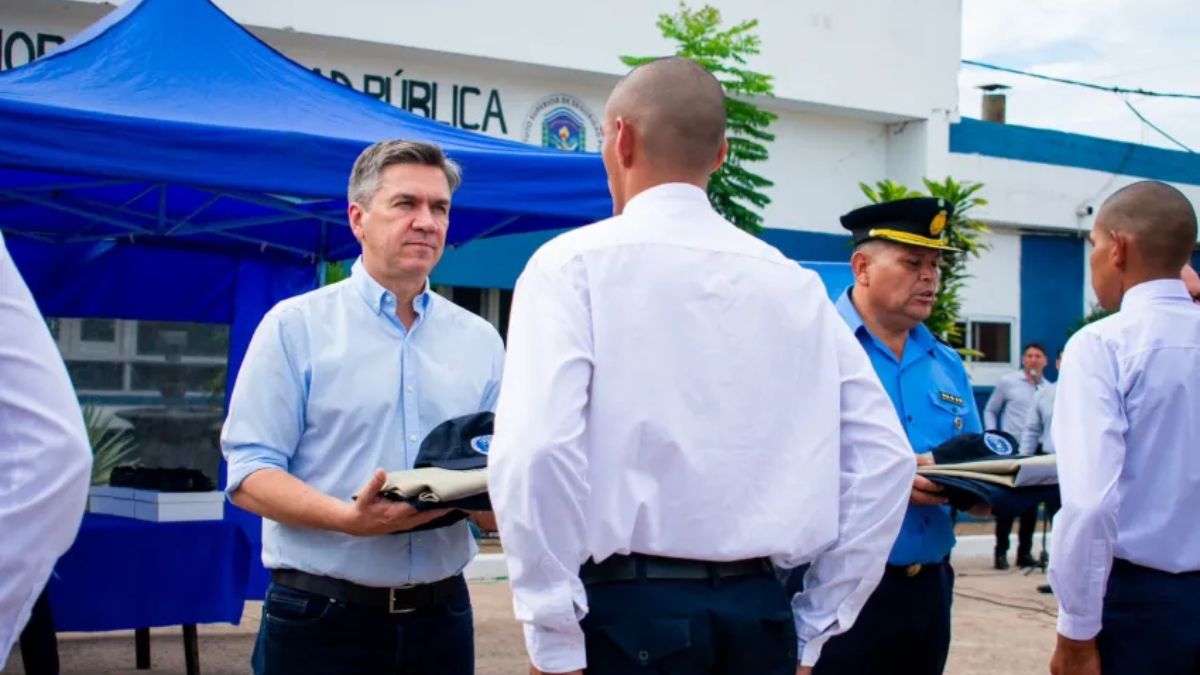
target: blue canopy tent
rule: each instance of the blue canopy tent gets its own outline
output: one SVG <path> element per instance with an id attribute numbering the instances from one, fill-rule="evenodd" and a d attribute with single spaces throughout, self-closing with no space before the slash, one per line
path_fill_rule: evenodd
<path id="1" fill-rule="evenodd" d="M 459 130 L 406 112 L 332 82 L 287 59 L 235 23 L 207 0 L 130 0 L 48 56 L 0 75 L 0 230 L 45 315 L 230 323 L 228 367 L 230 387 L 253 329 L 274 302 L 315 287 L 320 262 L 355 256 L 358 246 L 345 223 L 345 189 L 351 165 L 364 146 L 383 138 L 435 141 L 463 166 L 465 183 L 455 195 L 449 239 L 451 245 L 491 235 L 571 227 L 609 215 L 610 205 L 602 164 L 596 155 L 562 153 Z M 230 506 L 226 518 L 240 520 L 254 543 L 259 541 L 258 519 Z M 260 598 L 266 576 L 258 569 L 247 593 Z"/>

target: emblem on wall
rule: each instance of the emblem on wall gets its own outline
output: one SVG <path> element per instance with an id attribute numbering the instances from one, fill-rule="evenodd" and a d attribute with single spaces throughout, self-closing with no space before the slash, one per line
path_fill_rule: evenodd
<path id="1" fill-rule="evenodd" d="M 523 140 L 528 143 L 534 143 L 545 147 L 568 152 L 597 152 L 600 146 L 601 130 L 599 119 L 588 105 L 577 97 L 566 94 L 553 94 L 536 101 L 526 118 L 523 129 Z"/>

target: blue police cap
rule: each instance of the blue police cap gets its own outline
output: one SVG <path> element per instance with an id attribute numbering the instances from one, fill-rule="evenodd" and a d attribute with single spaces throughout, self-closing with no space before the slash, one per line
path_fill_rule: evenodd
<path id="1" fill-rule="evenodd" d="M 467 470 L 484 468 L 487 464 L 487 456 L 493 432 L 494 413 L 490 412 L 481 412 L 450 419 L 440 424 L 430 431 L 421 444 L 413 468 L 432 467 L 454 470 Z"/>
<path id="2" fill-rule="evenodd" d="M 936 465 L 955 464 L 976 461 L 1004 459 L 1013 459 L 1019 456 L 1017 450 L 1019 446 L 1017 441 L 1012 435 L 1000 430 L 994 430 L 981 433 L 967 433 L 954 437 L 931 450 Z"/>

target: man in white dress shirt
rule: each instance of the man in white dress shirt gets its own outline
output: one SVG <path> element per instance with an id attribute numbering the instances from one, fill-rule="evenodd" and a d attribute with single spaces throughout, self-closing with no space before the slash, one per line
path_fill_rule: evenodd
<path id="1" fill-rule="evenodd" d="M 71 545 L 79 528 L 90 482 L 92 455 L 76 397 L 61 357 L 31 295 L 0 237 L 0 670 L 49 577 L 55 562 Z"/>
<path id="2" fill-rule="evenodd" d="M 726 156 L 724 94 L 715 78 L 690 60 L 669 57 L 636 69 L 616 86 L 605 110 L 603 154 L 616 216 L 558 237 L 536 252 L 517 283 L 509 332 L 509 348 L 489 464 L 489 489 L 505 547 L 514 600 L 535 673 L 645 673 L 789 675 L 808 672 L 828 637 L 848 629 L 877 583 L 904 513 L 915 471 L 911 448 L 870 362 L 827 298 L 819 278 L 718 216 L 705 195 L 708 176 Z M 807 591 L 790 600 L 772 574 L 771 563 L 790 568 L 812 561 Z"/>
<path id="3" fill-rule="evenodd" d="M 1063 505 L 1054 525 L 1050 580 L 1059 603 L 1058 642 L 1050 670 L 1057 675 L 1195 675 L 1200 669 L 1200 451 L 1200 308 L 1192 303 L 1179 274 L 1197 239 L 1194 208 L 1178 190 L 1161 182 L 1143 181 L 1119 190 L 1102 205 L 1090 235 L 1094 247 L 1090 259 L 1093 287 L 1102 306 L 1119 312 L 1082 328 L 1066 345 L 1051 431 L 1057 453 Z"/>

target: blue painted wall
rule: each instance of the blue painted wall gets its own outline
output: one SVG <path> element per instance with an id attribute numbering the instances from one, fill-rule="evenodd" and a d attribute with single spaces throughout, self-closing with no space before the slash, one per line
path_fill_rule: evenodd
<path id="1" fill-rule="evenodd" d="M 532 254 L 543 244 L 563 231 L 551 231 L 536 233 L 501 236 L 471 241 L 459 247 L 446 250 L 442 260 L 432 273 L 431 283 L 438 285 L 511 289 Z M 777 229 L 767 229 L 763 235 L 763 240 L 781 250 L 784 255 L 793 260 L 845 263 L 850 260 L 850 236 Z M 838 284 L 842 277 L 836 277 Z"/>
<path id="2" fill-rule="evenodd" d="M 1021 237 L 1020 281 L 1021 345 L 1036 341 L 1045 346 L 1051 361 L 1048 375 L 1053 379 L 1058 378 L 1053 363 L 1055 353 L 1065 344 L 1068 331 L 1082 315 L 1082 300 L 1084 292 L 1084 240 L 1073 237 L 1026 234 Z"/>
<path id="3" fill-rule="evenodd" d="M 1052 165 L 1073 167 L 1181 183 L 1200 185 L 1200 158 L 1196 154 L 1051 130 L 988 122 L 966 118 L 950 127 L 950 152 L 964 154 L 975 154 Z"/>

